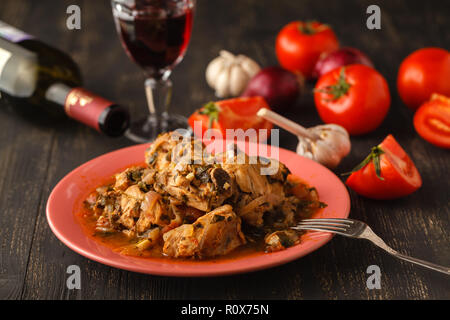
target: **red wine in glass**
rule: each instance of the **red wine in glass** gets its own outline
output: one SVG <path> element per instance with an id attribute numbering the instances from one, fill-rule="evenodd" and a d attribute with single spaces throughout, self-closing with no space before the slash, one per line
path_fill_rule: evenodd
<path id="1" fill-rule="evenodd" d="M 193 0 L 113 0 L 112 5 L 116 25 L 122 44 L 130 58 L 143 69 L 148 78 L 145 83 L 150 116 L 131 124 L 127 136 L 137 142 L 144 142 L 153 140 L 162 132 L 188 127 L 185 117 L 168 113 L 172 85 L 169 79 L 171 71 L 183 58 L 190 38 L 192 26 L 194 4 Z"/>

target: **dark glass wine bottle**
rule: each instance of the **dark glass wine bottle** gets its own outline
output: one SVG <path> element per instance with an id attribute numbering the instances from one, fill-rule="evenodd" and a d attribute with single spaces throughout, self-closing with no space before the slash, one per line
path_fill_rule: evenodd
<path id="1" fill-rule="evenodd" d="M 49 105 L 56 105 L 63 106 L 65 112 L 68 116 L 110 136 L 121 136 L 129 125 L 129 114 L 127 109 L 92 93 L 81 87 L 82 81 L 80 72 L 74 61 L 66 54 L 5 23 L 0 20 L 0 89 L 3 93 L 16 99 L 24 100 L 28 103 L 38 106 Z"/>

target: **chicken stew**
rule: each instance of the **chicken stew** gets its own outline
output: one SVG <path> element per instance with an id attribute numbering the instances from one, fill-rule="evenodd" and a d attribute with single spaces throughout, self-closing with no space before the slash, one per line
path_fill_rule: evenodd
<path id="1" fill-rule="evenodd" d="M 285 249 L 300 242 L 300 233 L 289 228 L 303 218 L 308 217 L 327 205 L 320 201 L 316 190 L 290 174 L 287 167 L 273 159 L 250 157 L 233 146 L 223 153 L 209 155 L 201 141 L 193 139 L 183 139 L 175 132 L 164 134 L 157 138 L 145 153 L 145 165 L 131 167 L 114 175 L 109 183 L 99 187 L 84 201 L 85 209 L 81 214 L 81 222 L 94 238 L 123 254 L 132 256 L 195 259 L 205 259 L 232 255 L 239 251 L 247 253 L 252 251 L 271 252 Z M 264 168 L 276 168 L 269 174 L 261 174 Z"/>

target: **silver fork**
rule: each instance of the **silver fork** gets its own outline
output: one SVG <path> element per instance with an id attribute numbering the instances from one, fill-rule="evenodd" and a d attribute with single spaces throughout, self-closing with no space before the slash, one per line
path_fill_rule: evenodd
<path id="1" fill-rule="evenodd" d="M 394 250 L 385 243 L 381 238 L 377 236 L 367 224 L 361 221 L 352 219 L 343 219 L 331 218 L 327 219 L 323 218 L 324 219 L 304 219 L 299 222 L 299 224 L 291 228 L 295 230 L 309 230 L 329 232 L 352 238 L 367 239 L 390 254 L 398 258 L 445 274 L 450 275 L 450 268 L 442 266 L 422 260 L 404 255 Z"/>

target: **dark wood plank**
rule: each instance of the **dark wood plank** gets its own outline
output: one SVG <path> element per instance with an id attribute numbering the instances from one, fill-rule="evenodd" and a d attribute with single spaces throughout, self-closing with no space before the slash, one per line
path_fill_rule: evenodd
<path id="1" fill-rule="evenodd" d="M 337 237 L 318 251 L 286 265 L 249 274 L 203 279 L 158 277 L 133 273 L 108 267 L 89 260 L 73 252 L 57 240 L 50 230 L 45 219 L 45 204 L 52 187 L 69 171 L 93 157 L 129 144 L 125 139 L 109 139 L 70 120 L 48 118 L 33 110 L 17 111 L 17 106 L 0 101 L 0 170 L 5 173 L 0 183 L 0 217 L 6 228 L 1 229 L 0 298 L 51 299 L 210 299 L 214 298 L 285 299 L 450 299 L 447 279 L 443 276 L 397 260 L 366 242 Z M 188 114 L 205 102 L 216 98 L 204 79 L 206 64 L 222 49 L 247 54 L 265 65 L 277 65 L 274 49 L 275 36 L 283 24 L 296 19 L 317 19 L 331 24 L 343 45 L 361 48 L 373 59 L 377 68 L 388 80 L 392 96 L 392 105 L 388 117 L 379 129 L 363 137 L 352 137 L 353 151 L 337 169 L 336 173 L 347 171 L 363 158 L 371 146 L 378 144 L 388 133 L 392 133 L 414 160 L 423 178 L 423 186 L 416 194 L 394 201 L 374 201 L 361 198 L 351 191 L 352 217 L 365 221 L 387 242 L 404 253 L 445 265 L 450 265 L 449 244 L 449 214 L 448 191 L 449 153 L 423 141 L 412 128 L 412 114 L 401 102 L 396 92 L 395 82 L 398 65 L 409 52 L 424 46 L 449 47 L 450 41 L 448 16 L 450 12 L 445 3 L 416 1 L 379 1 L 382 11 L 382 30 L 368 31 L 365 26 L 365 10 L 371 1 L 312 1 L 241 1 L 233 3 L 222 1 L 198 1 L 192 39 L 184 61 L 175 68 L 172 78 L 174 84 L 173 111 Z M 58 1 L 42 0 L 38 2 L 3 0 L 0 4 L 0 18 L 24 29 L 71 54 L 82 69 L 87 87 L 115 101 L 130 106 L 133 116 L 146 112 L 142 73 L 126 56 L 116 35 L 108 1 Z M 307 126 L 320 123 L 311 96 L 312 83 L 296 106 L 284 114 Z M 74 2 L 82 7 L 82 31 L 68 31 L 65 27 L 65 8 Z M 82 290 L 66 289 L 66 267 L 72 264 L 80 266 L 82 274 Z M 366 268 L 373 264 L 380 266 L 382 273 L 382 290 L 366 289 Z M 297 139 L 286 132 L 281 132 L 282 147 L 293 149 Z"/>
<path id="2" fill-rule="evenodd" d="M 0 169 L 2 173 L 0 183 L 0 215 L 2 223 L 0 240 L 1 244 L 0 263 L 0 299 L 16 299 L 20 298 L 24 280 L 28 264 L 39 203 L 43 201 L 43 195 L 40 184 L 45 181 L 49 165 L 49 154 L 53 146 L 55 132 L 53 128 L 42 127 L 40 123 L 32 121 L 33 113 L 26 109 L 18 109 L 3 97 L 0 101 Z M 3 2 L 0 6 L 0 12 L 16 22 L 18 26 L 23 25 L 31 7 L 27 5 L 19 7 L 6 5 Z"/>

